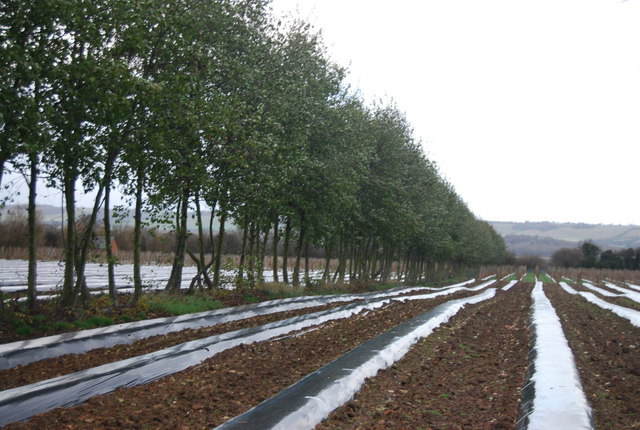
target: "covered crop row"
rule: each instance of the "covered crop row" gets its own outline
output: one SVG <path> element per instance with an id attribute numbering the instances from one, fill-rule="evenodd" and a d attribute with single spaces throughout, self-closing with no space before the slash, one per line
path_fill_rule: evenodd
<path id="1" fill-rule="evenodd" d="M 0 393 L 0 407 L 5 424 L 16 419 L 23 419 L 35 413 L 56 406 L 66 406 L 77 403 L 101 392 L 108 392 L 123 384 L 128 386 L 151 381 L 162 375 L 170 374 L 197 363 L 207 357 L 218 354 L 229 348 L 238 349 L 238 345 L 271 338 L 305 327 L 319 324 L 324 321 L 340 321 L 351 315 L 356 315 L 363 309 L 383 309 L 372 314 L 374 320 L 387 323 L 392 320 L 402 320 L 405 310 L 388 319 L 394 312 L 390 309 L 386 309 L 390 304 L 403 302 L 414 303 L 418 306 L 403 306 L 414 315 L 423 306 L 430 303 L 437 297 L 458 293 L 467 294 L 487 286 L 488 282 L 469 289 L 459 286 L 455 286 L 424 295 L 397 295 L 406 291 L 402 290 L 385 294 L 377 293 L 368 297 L 362 297 L 364 301 L 334 309 L 281 321 L 263 326 L 223 334 L 209 338 L 190 342 L 164 350 L 76 373 L 5 391 Z"/>

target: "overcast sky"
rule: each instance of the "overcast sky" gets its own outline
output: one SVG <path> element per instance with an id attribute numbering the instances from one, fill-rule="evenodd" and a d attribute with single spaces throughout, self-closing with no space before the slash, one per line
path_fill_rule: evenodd
<path id="1" fill-rule="evenodd" d="M 292 14 L 311 22 L 322 34 L 332 60 L 350 69 L 349 82 L 368 99 L 393 99 L 414 127 L 416 138 L 422 141 L 426 152 L 477 216 L 488 221 L 550 221 L 640 225 L 640 200 L 638 166 L 640 162 L 640 0 L 273 0 L 274 14 Z M 60 191 L 40 189 L 38 202 L 60 205 Z M 26 191 L 16 202 L 26 201 Z M 77 202 L 90 207 L 88 199 Z"/>
<path id="2" fill-rule="evenodd" d="M 485 220 L 582 222 L 612 224 L 640 224 L 639 166 L 640 162 L 640 0 L 308 0 L 273 0 L 276 14 L 293 13 L 320 28 L 332 59 L 350 70 L 349 82 L 361 90 L 367 99 L 392 98 L 407 115 L 426 151 L 476 215 Z"/>

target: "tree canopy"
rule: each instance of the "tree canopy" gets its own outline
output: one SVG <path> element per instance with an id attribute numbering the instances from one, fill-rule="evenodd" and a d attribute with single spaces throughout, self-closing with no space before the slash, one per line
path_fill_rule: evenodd
<path id="1" fill-rule="evenodd" d="M 224 225 L 227 219 L 241 227 L 245 235 L 239 281 L 255 282 L 260 273 L 268 236 L 276 246 L 281 240 L 286 250 L 296 248 L 292 282 L 301 283 L 300 263 L 310 246 L 326 248 L 328 256 L 340 259 L 340 267 L 332 279 L 387 279 L 393 270 L 407 281 L 417 281 L 439 264 L 472 265 L 501 262 L 507 257 L 503 241 L 487 223 L 477 219 L 423 151 L 402 111 L 392 103 L 367 104 L 345 83 L 346 70 L 330 60 L 320 34 L 303 21 L 283 22 L 272 15 L 267 0 L 183 0 L 132 2 L 121 0 L 24 1 L 6 0 L 0 11 L 1 86 L 0 139 L 0 175 L 9 169 L 27 173 L 34 166 L 65 194 L 67 217 L 67 266 L 63 295 L 69 304 L 81 296 L 87 231 L 75 231 L 76 189 L 99 190 L 92 219 L 115 186 L 135 201 L 138 238 L 144 210 L 171 219 L 176 231 L 174 273 L 167 288 L 178 289 L 185 255 L 187 209 L 207 205 Z M 219 248 L 216 261 L 205 263 L 203 255 L 195 257 L 203 271 L 220 269 Z M 285 254 L 285 281 L 289 269 Z"/>

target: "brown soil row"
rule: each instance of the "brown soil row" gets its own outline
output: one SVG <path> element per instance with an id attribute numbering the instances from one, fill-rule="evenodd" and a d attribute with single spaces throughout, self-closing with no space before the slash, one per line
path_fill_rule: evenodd
<path id="1" fill-rule="evenodd" d="M 463 309 L 446 324 L 418 344 L 401 360 L 368 381 L 354 399 L 335 411 L 329 418 L 319 425 L 317 429 L 490 429 L 513 428 L 517 419 L 520 400 L 520 389 L 524 385 L 528 350 L 528 325 L 531 300 L 531 284 L 521 283 L 506 292 L 501 292 L 492 300 Z"/>
<path id="2" fill-rule="evenodd" d="M 582 297 L 568 294 L 555 285 L 545 285 L 544 289 L 561 319 L 565 335 L 573 352 L 580 375 L 583 388 L 593 410 L 595 427 L 599 429 L 629 429 L 640 428 L 640 407 L 638 403 L 640 396 L 640 328 L 635 327 L 627 320 L 619 317 L 588 302 Z"/>
<path id="3" fill-rule="evenodd" d="M 117 390 L 110 394 L 96 397 L 77 407 L 65 409 L 60 408 L 37 416 L 25 422 L 12 424 L 7 428 L 63 428 L 68 429 L 91 428 L 145 428 L 188 429 L 211 428 L 267 399 L 303 377 L 369 339 L 423 312 L 451 299 L 468 296 L 474 293 L 460 292 L 453 295 L 430 300 L 395 303 L 374 312 L 365 312 L 347 319 L 325 323 L 319 330 L 303 332 L 300 336 L 236 347 L 223 352 L 200 364 L 184 371 L 143 386 Z"/>

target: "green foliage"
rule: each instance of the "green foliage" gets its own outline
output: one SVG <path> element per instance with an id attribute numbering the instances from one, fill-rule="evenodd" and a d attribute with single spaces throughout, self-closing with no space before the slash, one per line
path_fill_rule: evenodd
<path id="1" fill-rule="evenodd" d="M 55 322 L 50 326 L 53 330 L 60 331 L 66 331 L 71 329 L 75 326 L 73 324 L 63 321 L 57 321 L 59 322 Z"/>
<path id="2" fill-rule="evenodd" d="M 89 329 L 102 326 L 112 325 L 114 322 L 112 318 L 101 316 L 96 315 L 83 320 L 77 320 L 73 322 L 73 326 L 79 329 Z"/>
<path id="3" fill-rule="evenodd" d="M 27 325 L 20 325 L 14 329 L 16 335 L 26 336 L 32 334 L 34 330 L 33 328 Z"/>
<path id="4" fill-rule="evenodd" d="M 207 295 L 194 295 L 184 296 L 168 294 L 157 294 L 155 295 L 145 295 L 140 301 L 139 306 L 154 312 L 163 314 L 180 315 L 211 310 L 219 309 L 223 307 L 222 302 Z"/>
<path id="5" fill-rule="evenodd" d="M 592 268 L 611 269 L 636 270 L 640 270 L 640 248 L 628 248 L 616 250 L 609 249 L 602 251 L 599 246 L 589 241 L 587 241 L 575 248 L 562 248 L 555 251 L 551 258 L 551 264 L 560 267 L 577 267 Z"/>
<path id="6" fill-rule="evenodd" d="M 250 304 L 253 303 L 257 303 L 261 301 L 260 297 L 258 297 L 252 294 L 245 294 L 243 297 L 243 301 Z"/>
<path id="7" fill-rule="evenodd" d="M 389 280 L 394 263 L 404 282 L 422 281 L 428 273 L 452 273 L 466 266 L 503 262 L 508 257 L 501 237 L 485 222 L 477 219 L 424 153 L 402 111 L 392 103 L 367 105 L 349 89 L 344 79 L 346 71 L 329 59 L 320 34 L 300 20 L 282 24 L 269 13 L 268 1 L 238 0 L 180 0 L 133 2 L 114 0 L 33 3 L 11 0 L 0 20 L 2 67 L 2 145 L 0 149 L 0 170 L 8 163 L 26 174 L 26 161 L 38 155 L 40 172 L 50 179 L 50 184 L 63 190 L 67 203 L 66 265 L 62 299 L 67 306 L 75 302 L 83 284 L 77 283 L 87 258 L 86 247 L 103 191 L 117 181 L 135 206 L 134 251 L 134 282 L 136 299 L 142 291 L 139 257 L 143 209 L 156 222 L 169 223 L 175 232 L 174 265 L 168 288 L 178 289 L 188 238 L 186 211 L 198 198 L 220 216 L 228 216 L 245 229 L 242 263 L 234 282 L 252 289 L 260 280 L 266 234 L 286 223 L 297 240 L 293 284 L 301 284 L 300 262 L 307 247 L 323 248 L 341 260 L 338 283 L 349 275 L 352 281 Z M 87 191 L 97 191 L 95 211 L 76 236 L 74 195 L 80 186 Z M 213 304 L 179 303 L 155 296 L 145 306 L 175 314 L 210 309 Z M 329 272 L 313 289 L 329 284 Z M 219 280 L 218 263 L 213 278 Z"/>
<path id="8" fill-rule="evenodd" d="M 541 271 L 539 274 L 539 280 L 543 282 L 544 283 L 553 283 L 552 279 L 549 276 L 545 271 Z"/>
<path id="9" fill-rule="evenodd" d="M 300 287 L 295 287 L 287 284 L 277 283 L 268 283 L 263 285 L 262 289 L 268 299 L 285 298 L 300 297 L 308 294 L 309 293 Z"/>

